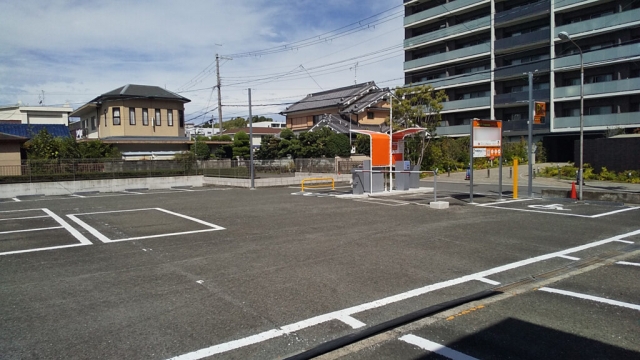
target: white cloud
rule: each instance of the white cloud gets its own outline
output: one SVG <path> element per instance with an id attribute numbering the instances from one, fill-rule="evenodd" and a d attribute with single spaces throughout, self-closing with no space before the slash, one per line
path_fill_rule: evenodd
<path id="1" fill-rule="evenodd" d="M 393 7 L 398 7 L 384 15 L 399 14 L 387 22 L 308 47 L 298 46 L 284 52 L 258 57 L 239 57 L 223 62 L 221 69 L 223 81 L 223 104 L 242 105 L 247 103 L 247 88 L 252 87 L 253 104 L 273 104 L 297 100 L 308 93 L 352 84 L 355 77 L 354 65 L 358 62 L 357 74 L 358 82 L 374 80 L 378 82 L 402 78 L 402 8 L 399 0 L 391 4 L 374 0 L 286 1 L 261 0 L 241 1 L 167 1 L 28 1 L 0 1 L 0 105 L 20 101 L 36 105 L 40 91 L 44 90 L 46 104 L 60 104 L 68 101 L 76 107 L 98 95 L 128 83 L 166 86 L 168 90 L 209 88 L 215 85 L 215 68 L 211 66 L 201 73 L 214 59 L 216 54 L 234 54 L 280 46 L 316 36 L 352 23 Z M 193 101 L 187 105 L 187 113 L 196 113 L 216 102 L 216 96 L 209 90 L 182 93 Z M 247 107 L 224 107 L 224 118 L 247 115 Z M 253 114 L 278 113 L 284 106 L 254 107 Z M 291 72 L 288 76 L 257 81 L 264 75 Z M 400 85 L 401 80 L 381 84 L 381 86 Z M 377 57 L 362 57 L 376 51 Z M 396 45 L 391 52 L 380 51 Z M 195 77 L 198 82 L 188 82 Z"/>

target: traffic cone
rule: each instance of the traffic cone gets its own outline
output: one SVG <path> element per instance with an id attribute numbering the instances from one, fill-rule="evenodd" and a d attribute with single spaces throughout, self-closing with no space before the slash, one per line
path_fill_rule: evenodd
<path id="1" fill-rule="evenodd" d="M 577 196 L 575 182 L 572 182 L 572 185 L 570 198 L 575 200 L 576 198 L 577 200 Z"/>

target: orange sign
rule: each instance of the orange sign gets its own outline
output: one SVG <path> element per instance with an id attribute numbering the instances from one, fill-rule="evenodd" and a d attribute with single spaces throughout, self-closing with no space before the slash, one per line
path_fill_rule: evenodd
<path id="1" fill-rule="evenodd" d="M 534 124 L 541 124 L 542 122 L 542 118 L 546 117 L 546 103 L 544 102 L 535 102 L 534 119 Z"/>

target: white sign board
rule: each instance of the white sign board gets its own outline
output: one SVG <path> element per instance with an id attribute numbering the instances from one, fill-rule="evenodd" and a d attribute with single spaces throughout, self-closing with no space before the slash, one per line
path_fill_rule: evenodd
<path id="1" fill-rule="evenodd" d="M 487 157 L 487 153 L 486 148 L 473 148 L 473 157 L 476 158 Z"/>
<path id="2" fill-rule="evenodd" d="M 497 127 L 473 127 L 473 147 L 501 147 L 501 128 Z"/>

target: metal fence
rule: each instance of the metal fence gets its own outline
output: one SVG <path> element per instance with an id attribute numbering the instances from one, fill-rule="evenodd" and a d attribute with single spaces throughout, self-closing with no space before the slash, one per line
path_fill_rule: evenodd
<path id="1" fill-rule="evenodd" d="M 196 161 L 174 160 L 145 160 L 137 161 L 105 159 L 72 159 L 74 160 L 26 161 L 19 165 L 0 166 L 0 183 L 17 183 L 88 180 L 151 177 L 184 176 L 201 175 L 215 177 L 250 178 L 250 160 L 233 160 L 229 159 Z M 297 173 L 349 173 L 352 169 L 362 165 L 362 161 L 351 161 L 347 159 L 322 158 L 318 159 L 290 159 L 268 160 L 254 160 L 255 178 L 278 177 L 293 177 Z"/>

